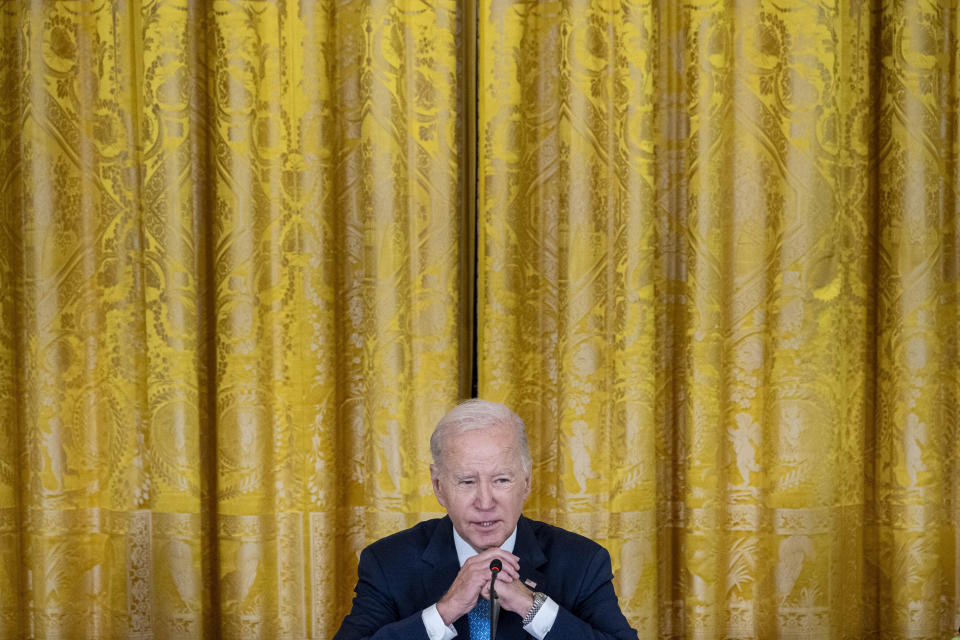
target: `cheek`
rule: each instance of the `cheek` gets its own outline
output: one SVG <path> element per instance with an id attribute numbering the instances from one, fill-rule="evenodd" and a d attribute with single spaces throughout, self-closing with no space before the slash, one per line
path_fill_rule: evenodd
<path id="1" fill-rule="evenodd" d="M 446 507 L 450 510 L 462 510 L 466 504 L 468 504 L 470 500 L 467 492 L 459 491 L 454 487 L 445 487 L 445 493 Z"/>
<path id="2" fill-rule="evenodd" d="M 530 485 L 523 485 L 517 492 L 516 501 L 518 508 L 522 508 L 522 506 L 526 499 L 529 495 L 530 491 Z"/>
<path id="3" fill-rule="evenodd" d="M 468 519 L 471 512 L 470 502 L 459 495 L 454 495 L 446 507 L 449 514 L 455 519 Z"/>

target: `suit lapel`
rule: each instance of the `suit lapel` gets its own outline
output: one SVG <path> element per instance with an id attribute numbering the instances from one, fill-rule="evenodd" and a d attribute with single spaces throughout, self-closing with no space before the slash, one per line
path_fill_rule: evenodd
<path id="1" fill-rule="evenodd" d="M 452 534 L 452 525 L 448 517 L 443 517 L 435 528 L 432 536 L 424 550 L 421 559 L 430 566 L 430 570 L 423 572 L 422 577 L 425 594 L 431 603 L 435 603 L 441 598 L 452 583 L 459 571 L 459 565 Z"/>
<path id="2" fill-rule="evenodd" d="M 539 542 L 536 537 L 530 520 L 521 515 L 517 527 L 517 539 L 514 552 L 520 559 L 520 578 L 532 590 L 546 592 L 545 576 L 539 571 L 548 562 Z"/>
<path id="3" fill-rule="evenodd" d="M 423 586 L 428 604 L 433 604 L 440 600 L 455 580 L 460 568 L 452 533 L 452 523 L 446 515 L 438 524 L 421 557 L 424 562 L 429 565 L 430 569 L 422 573 Z M 469 638 L 469 628 L 466 615 L 462 617 L 453 623 L 460 638 Z"/>

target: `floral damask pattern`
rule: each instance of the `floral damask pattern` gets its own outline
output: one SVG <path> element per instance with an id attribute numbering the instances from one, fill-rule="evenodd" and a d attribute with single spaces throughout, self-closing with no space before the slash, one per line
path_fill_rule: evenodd
<path id="1" fill-rule="evenodd" d="M 3 323 L 0 333 L 0 637 L 227 637 L 328 638 L 349 606 L 357 552 L 364 543 L 439 510 L 429 488 L 427 442 L 434 421 L 459 397 L 461 91 L 458 10 L 455 3 L 146 0 L 140 3 L 92 2 L 2 3 L 1 121 L 3 170 L 0 269 Z"/>
<path id="2" fill-rule="evenodd" d="M 477 4 L 477 69 L 468 68 L 464 2 L 415 0 L 48 0 L 0 5 L 0 638 L 328 638 L 349 606 L 358 552 L 367 542 L 438 512 L 426 472 L 429 431 L 442 412 L 468 391 L 467 296 L 466 159 L 478 154 L 477 382 L 480 395 L 507 400 L 528 422 L 536 462 L 529 514 L 587 533 L 611 550 L 621 604 L 642 637 L 940 638 L 960 623 L 960 192 L 960 11 L 955 0 L 623 0 L 485 0 Z M 477 140 L 464 143 L 467 85 L 477 79 Z"/>
<path id="3" fill-rule="evenodd" d="M 877 413 L 877 489 L 880 600 L 891 605 L 880 609 L 880 626 L 892 637 L 935 637 L 946 627 L 957 627 L 957 609 L 944 606 L 942 594 L 956 592 L 959 573 L 945 558 L 958 558 L 958 434 L 944 429 L 945 424 L 957 425 L 959 400 L 958 293 L 960 282 L 958 263 L 958 117 L 957 56 L 960 20 L 956 4 L 919 3 L 893 6 L 881 30 L 884 57 L 879 78 L 888 87 L 879 114 L 878 262 L 877 330 L 879 335 Z M 944 69 L 952 69 L 952 79 L 943 78 Z"/>
<path id="4" fill-rule="evenodd" d="M 617 592 L 642 637 L 941 637 L 960 624 L 958 545 L 958 328 L 957 31 L 957 3 L 769 2 L 532 2 L 489 0 L 480 12 L 480 80 L 479 393 L 508 400 L 533 424 L 539 487 L 533 499 L 538 513 L 605 540 L 615 558 Z"/>
<path id="5" fill-rule="evenodd" d="M 19 437 L 17 426 L 18 369 L 17 354 L 17 322 L 19 311 L 15 293 L 20 260 L 19 248 L 8 240 L 15 236 L 17 212 L 19 204 L 17 196 L 9 187 L 0 187 L 0 595 L 0 636 L 11 637 L 23 627 L 19 600 L 11 595 L 19 590 L 20 568 L 20 536 L 17 505 L 19 489 L 18 470 Z M 13 53 L 17 51 L 17 14 L 10 6 L 0 5 L 0 50 L 3 63 L 0 67 L 0 105 L 0 163 L 6 174 L 18 150 L 15 144 L 18 119 L 19 103 L 10 98 L 20 95 L 16 69 L 21 59 Z"/>

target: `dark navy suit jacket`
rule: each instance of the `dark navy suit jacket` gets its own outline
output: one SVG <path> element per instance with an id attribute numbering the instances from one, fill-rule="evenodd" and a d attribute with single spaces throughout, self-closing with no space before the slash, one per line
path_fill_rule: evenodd
<path id="1" fill-rule="evenodd" d="M 361 552 L 352 610 L 344 620 L 333 640 L 429 640 L 420 614 L 423 609 L 438 602 L 452 584 L 460 569 L 449 517 L 427 521 L 373 543 Z M 559 611 L 547 640 L 637 640 L 637 635 L 621 612 L 612 583 L 611 561 L 606 550 L 587 538 L 544 523 L 520 516 L 514 553 L 520 558 L 520 577 L 535 582 L 535 590 L 543 592 L 559 604 Z M 498 640 L 523 640 L 531 637 L 522 629 L 521 616 L 502 609 L 496 636 Z M 469 640 L 467 617 L 463 616 L 454 623 L 459 640 Z"/>

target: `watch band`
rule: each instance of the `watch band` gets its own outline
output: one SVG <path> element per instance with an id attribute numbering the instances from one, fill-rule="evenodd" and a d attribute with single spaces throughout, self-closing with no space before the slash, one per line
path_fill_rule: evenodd
<path id="1" fill-rule="evenodd" d="M 525 626 L 531 623 L 538 612 L 546 601 L 547 597 L 543 592 L 533 592 L 533 604 L 530 609 L 522 621 L 522 626 Z"/>

